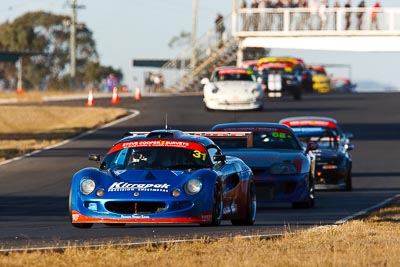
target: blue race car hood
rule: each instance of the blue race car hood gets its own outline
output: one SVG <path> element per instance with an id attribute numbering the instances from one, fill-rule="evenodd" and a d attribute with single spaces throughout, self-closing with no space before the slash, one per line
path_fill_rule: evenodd
<path id="1" fill-rule="evenodd" d="M 143 189 L 145 188 L 150 190 L 148 191 L 153 191 L 153 189 L 168 189 L 180 185 L 189 179 L 195 172 L 184 171 L 180 170 L 117 170 L 111 171 L 116 179 L 109 185 L 108 191 L 119 191 L 124 188 L 127 189 L 132 189 L 136 188 Z"/>

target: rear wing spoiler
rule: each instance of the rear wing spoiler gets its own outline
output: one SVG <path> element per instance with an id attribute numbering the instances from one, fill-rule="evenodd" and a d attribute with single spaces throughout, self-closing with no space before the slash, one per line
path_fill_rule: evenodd
<path id="1" fill-rule="evenodd" d="M 253 147 L 253 137 L 252 132 L 217 132 L 212 131 L 214 132 L 185 132 L 188 134 L 196 136 L 203 136 L 209 138 L 214 141 L 224 140 L 227 141 L 231 140 L 233 141 L 244 140 L 246 143 L 246 147 L 249 148 Z"/>
<path id="2" fill-rule="evenodd" d="M 250 148 L 253 147 L 253 136 L 252 132 L 230 132 L 206 131 L 204 132 L 183 132 L 183 134 L 186 134 L 196 136 L 203 136 L 208 138 L 216 142 L 223 140 L 223 141 L 228 142 L 230 141 L 235 142 L 242 140 L 246 145 L 246 148 Z M 132 132 L 134 131 L 125 133 L 123 137 L 132 136 L 143 135 L 147 135 L 153 132 L 150 131 L 146 132 Z"/>

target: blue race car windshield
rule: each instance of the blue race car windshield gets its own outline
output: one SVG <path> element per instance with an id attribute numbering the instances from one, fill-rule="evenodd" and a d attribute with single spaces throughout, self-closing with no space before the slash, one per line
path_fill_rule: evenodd
<path id="1" fill-rule="evenodd" d="M 253 141 L 252 148 L 269 149 L 290 149 L 299 150 L 303 149 L 299 146 L 297 139 L 293 135 L 288 132 L 270 131 L 272 132 L 263 132 L 253 132 Z M 213 139 L 216 144 L 222 149 L 234 149 L 247 148 L 247 140 L 242 139 L 225 138 L 221 139 Z"/>
<path id="2" fill-rule="evenodd" d="M 101 166 L 101 169 L 125 169 L 127 170 L 132 169 L 141 170 L 139 169 L 149 170 L 172 169 L 197 169 L 210 167 L 211 163 L 209 155 L 198 150 L 194 150 L 185 148 L 167 147 L 141 147 L 139 148 L 124 148 L 108 154 L 105 158 Z"/>
<path id="3" fill-rule="evenodd" d="M 222 69 L 214 73 L 214 74 L 211 79 L 212 82 L 227 81 L 249 81 L 256 82 L 257 80 L 255 73 L 252 70 L 248 69 L 238 69 L 235 68 L 231 69 Z"/>

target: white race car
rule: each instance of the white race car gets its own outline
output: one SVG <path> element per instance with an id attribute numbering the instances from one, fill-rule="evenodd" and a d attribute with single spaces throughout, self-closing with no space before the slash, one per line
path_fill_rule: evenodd
<path id="1" fill-rule="evenodd" d="M 212 74 L 210 79 L 206 78 L 202 80 L 202 84 L 204 84 L 203 92 L 204 96 L 203 100 L 207 109 L 210 110 L 247 110 L 256 109 L 261 110 L 263 107 L 263 91 L 261 86 L 257 81 L 256 73 L 253 70 L 239 67 L 223 66 L 215 69 Z"/>

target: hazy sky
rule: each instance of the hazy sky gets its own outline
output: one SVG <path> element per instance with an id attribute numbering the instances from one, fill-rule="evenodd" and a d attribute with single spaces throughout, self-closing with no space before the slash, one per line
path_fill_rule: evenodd
<path id="1" fill-rule="evenodd" d="M 172 37 L 178 35 L 181 31 L 191 32 L 192 28 L 193 1 L 185 0 L 76 0 L 78 5 L 84 6 L 77 13 L 77 21 L 85 23 L 94 33 L 94 37 L 100 57 L 101 64 L 110 65 L 123 71 L 125 78 L 124 82 L 131 86 L 135 84 L 133 75 L 138 76 L 137 71 L 133 72 L 131 65 L 133 58 L 143 59 L 174 58 L 182 49 L 171 49 L 168 44 Z M 293 55 L 304 59 L 306 63 L 345 64 L 351 65 L 351 74 L 354 81 L 372 80 L 400 88 L 400 76 L 397 70 L 400 53 L 377 53 L 333 52 L 290 50 L 272 49 L 271 55 Z M 71 0 L 1 0 L 0 13 L 0 23 L 11 21 L 27 12 L 41 10 L 58 14 L 70 15 L 71 11 L 70 6 Z M 217 13 L 226 15 L 231 13 L 233 0 L 198 0 L 198 21 L 197 36 L 214 27 L 214 20 Z M 400 0 L 381 0 L 381 5 L 385 7 L 400 7 Z M 375 0 L 366 0 L 367 7 L 371 7 Z M 359 0 L 352 0 L 352 6 L 358 6 Z M 345 0 L 338 1 L 344 6 Z M 253 0 L 247 0 L 249 5 Z M 330 0 L 331 6 L 334 0 Z M 137 77 L 140 81 L 143 77 Z"/>

